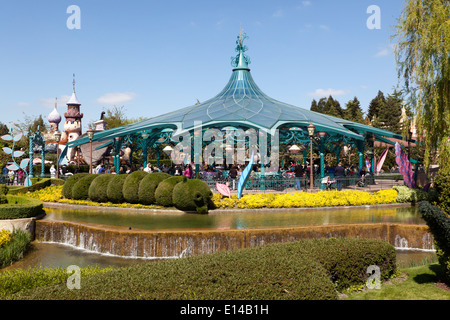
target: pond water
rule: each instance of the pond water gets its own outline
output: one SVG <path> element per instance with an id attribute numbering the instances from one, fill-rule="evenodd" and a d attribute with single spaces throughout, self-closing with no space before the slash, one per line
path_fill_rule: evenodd
<path id="1" fill-rule="evenodd" d="M 244 212 L 211 213 L 207 215 L 191 214 L 171 214 L 112 211 L 105 210 L 101 211 L 72 209 L 46 208 L 46 220 L 60 220 L 92 223 L 106 225 L 131 227 L 138 229 L 201 229 L 236 229 L 262 227 L 281 227 L 307 225 L 345 224 L 350 223 L 376 223 L 382 222 L 416 224 L 425 224 L 416 207 L 408 206 L 400 206 L 396 207 L 368 207 L 329 209 L 295 210 L 289 211 L 261 210 L 253 212 Z"/>
<path id="2" fill-rule="evenodd" d="M 319 225 L 386 222 L 408 224 L 425 224 L 417 211 L 416 207 L 406 206 L 368 207 L 333 209 L 321 209 L 282 211 L 262 210 L 254 212 L 241 213 L 231 212 L 211 213 L 207 215 L 189 214 L 169 214 L 134 212 L 121 212 L 106 210 L 85 210 L 73 209 L 45 208 L 47 220 L 52 220 L 95 223 L 104 225 L 121 226 L 143 229 L 159 230 L 164 229 L 238 229 L 262 227 L 281 227 L 307 225 Z M 34 242 L 32 250 L 21 261 L 6 269 L 37 267 L 66 267 L 70 265 L 77 265 L 83 268 L 90 265 L 119 267 L 137 263 L 146 263 L 150 261 L 156 261 L 160 259 L 125 258 L 88 252 L 61 244 Z M 435 252 L 431 251 L 411 250 L 397 250 L 397 258 L 400 265 L 405 266 L 414 262 L 420 262 L 426 259 L 435 259 Z"/>

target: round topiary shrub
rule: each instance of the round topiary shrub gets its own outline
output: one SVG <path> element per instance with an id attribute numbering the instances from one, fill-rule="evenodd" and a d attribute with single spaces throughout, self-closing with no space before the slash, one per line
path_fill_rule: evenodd
<path id="1" fill-rule="evenodd" d="M 0 193 L 0 204 L 4 204 L 8 203 L 8 201 L 6 195 L 2 193 Z"/>
<path id="2" fill-rule="evenodd" d="M 159 184 L 166 179 L 171 177 L 169 174 L 161 172 L 155 172 L 149 174 L 143 178 L 140 182 L 138 195 L 139 199 L 139 203 L 147 205 L 154 204 L 156 200 L 155 197 L 155 192 Z"/>
<path id="3" fill-rule="evenodd" d="M 198 213 L 208 213 L 208 208 L 212 208 L 212 193 L 207 183 L 201 180 L 197 179 L 188 179 L 185 177 L 183 177 L 183 181 L 176 184 L 173 189 L 172 196 L 173 203 L 177 209 L 184 211 L 195 211 Z"/>
<path id="4" fill-rule="evenodd" d="M 72 189 L 75 184 L 82 178 L 90 174 L 88 173 L 80 173 L 70 176 L 64 184 L 62 191 L 62 194 L 64 198 L 69 199 L 73 199 L 72 196 Z"/>
<path id="5" fill-rule="evenodd" d="M 9 189 L 5 184 L 1 184 L 0 187 L 0 194 L 6 195 L 8 193 Z"/>
<path id="6" fill-rule="evenodd" d="M 98 174 L 88 174 L 77 181 L 74 185 L 72 189 L 72 199 L 77 200 L 87 200 L 89 195 L 89 188 L 93 180 L 97 177 L 98 177 Z"/>
<path id="7" fill-rule="evenodd" d="M 129 175 L 123 174 L 119 175 L 113 175 L 113 177 L 108 184 L 107 189 L 107 197 L 110 202 L 115 203 L 122 203 L 125 201 L 123 195 L 123 186 L 125 181 L 128 176 Z"/>
<path id="8" fill-rule="evenodd" d="M 7 197 L 7 203 L 0 205 L 0 219 L 17 219 L 35 217 L 43 213 L 43 202 L 40 200 L 23 196 L 9 195 L 5 197 Z"/>
<path id="9" fill-rule="evenodd" d="M 107 190 L 109 183 L 114 176 L 115 175 L 109 174 L 100 174 L 99 176 L 94 179 L 90 185 L 89 189 L 88 194 L 89 199 L 96 202 L 108 202 Z"/>
<path id="10" fill-rule="evenodd" d="M 158 186 L 155 191 L 155 200 L 156 204 L 167 207 L 173 206 L 173 202 L 172 197 L 173 189 L 177 183 L 184 181 L 183 180 L 183 176 L 173 176 L 160 182 Z"/>
<path id="11" fill-rule="evenodd" d="M 123 189 L 122 189 L 124 200 L 129 203 L 139 203 L 139 187 L 141 180 L 150 173 L 148 173 L 144 171 L 135 171 L 128 175 L 123 185 Z"/>

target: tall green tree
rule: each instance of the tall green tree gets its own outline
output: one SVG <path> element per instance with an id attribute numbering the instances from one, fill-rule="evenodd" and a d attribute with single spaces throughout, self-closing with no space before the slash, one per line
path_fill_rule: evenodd
<path id="1" fill-rule="evenodd" d="M 380 109 L 378 111 L 378 115 L 374 121 L 372 126 L 379 128 L 387 130 L 398 134 L 402 133 L 401 123 L 402 107 L 402 93 L 398 91 L 394 90 L 394 92 L 387 97 L 385 102 L 380 105 Z"/>
<path id="2" fill-rule="evenodd" d="M 383 92 L 379 90 L 377 96 L 371 100 L 370 104 L 369 104 L 367 116 L 369 121 L 372 123 L 375 121 L 378 116 L 379 112 L 380 109 L 383 108 L 386 101 L 385 97 Z"/>
<path id="3" fill-rule="evenodd" d="M 397 40 L 394 47 L 399 79 L 403 81 L 409 102 L 413 106 L 416 116 L 416 125 L 425 146 L 425 165 L 428 167 L 433 149 L 438 149 L 440 168 L 450 172 L 450 143 L 448 139 L 450 132 L 450 0 L 409 0 L 397 22 L 395 34 L 392 38 Z"/>
<path id="4" fill-rule="evenodd" d="M 316 112 L 320 112 L 318 108 L 318 105 L 316 100 L 314 98 L 311 103 L 311 105 L 310 110 Z"/>
<path id="5" fill-rule="evenodd" d="M 104 118 L 103 118 L 106 122 L 107 129 L 109 129 L 114 128 L 133 123 L 139 121 L 146 119 L 142 117 L 136 118 L 138 119 L 128 118 L 125 113 L 124 106 L 119 107 L 115 106 L 112 107 L 107 109 L 105 112 Z"/>
<path id="6" fill-rule="evenodd" d="M 360 103 L 356 96 L 355 96 L 353 100 L 348 101 L 346 105 L 346 109 L 344 111 L 344 118 L 347 120 L 356 122 L 360 123 L 364 123 L 364 121 L 363 112 L 361 108 Z"/>
<path id="7" fill-rule="evenodd" d="M 344 112 L 340 105 L 339 101 L 336 100 L 330 95 L 327 100 L 325 106 L 323 113 L 339 118 L 344 118 Z"/>

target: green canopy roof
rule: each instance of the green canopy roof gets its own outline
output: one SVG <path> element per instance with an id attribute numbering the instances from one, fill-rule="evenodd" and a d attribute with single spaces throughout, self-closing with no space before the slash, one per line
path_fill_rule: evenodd
<path id="1" fill-rule="evenodd" d="M 178 130 L 193 130 L 195 121 L 201 121 L 203 127 L 208 127 L 224 125 L 239 125 L 272 131 L 281 127 L 290 126 L 306 127 L 311 123 L 316 127 L 316 131 L 324 131 L 341 135 L 358 140 L 364 140 L 365 134 L 403 139 L 400 135 L 384 130 L 300 108 L 274 99 L 266 95 L 257 85 L 253 79 L 248 66 L 250 59 L 243 53 L 247 50 L 242 41 L 247 37 L 243 34 L 238 37 L 236 51 L 238 52 L 237 56 L 232 58 L 233 71 L 228 82 L 222 91 L 214 97 L 204 102 L 121 127 L 95 133 L 94 140 L 110 140 L 114 138 L 144 131 L 160 130 L 166 128 L 170 128 Z M 71 147 L 89 142 L 87 137 L 83 136 L 77 140 L 67 144 Z"/>

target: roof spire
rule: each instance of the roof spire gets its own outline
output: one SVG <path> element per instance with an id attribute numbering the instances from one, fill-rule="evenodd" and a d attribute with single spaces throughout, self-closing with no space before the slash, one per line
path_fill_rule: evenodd
<path id="1" fill-rule="evenodd" d="M 73 93 L 75 93 L 75 82 L 76 84 L 75 79 L 75 75 L 73 72 Z"/>
<path id="2" fill-rule="evenodd" d="M 239 34 L 237 38 L 235 51 L 239 53 L 236 56 L 231 58 L 231 63 L 234 68 L 233 71 L 236 70 L 251 70 L 248 68 L 248 64 L 250 64 L 250 58 L 244 53 L 248 50 L 247 46 L 243 44 L 245 39 L 249 39 L 245 32 L 244 33 L 241 27 Z"/>

